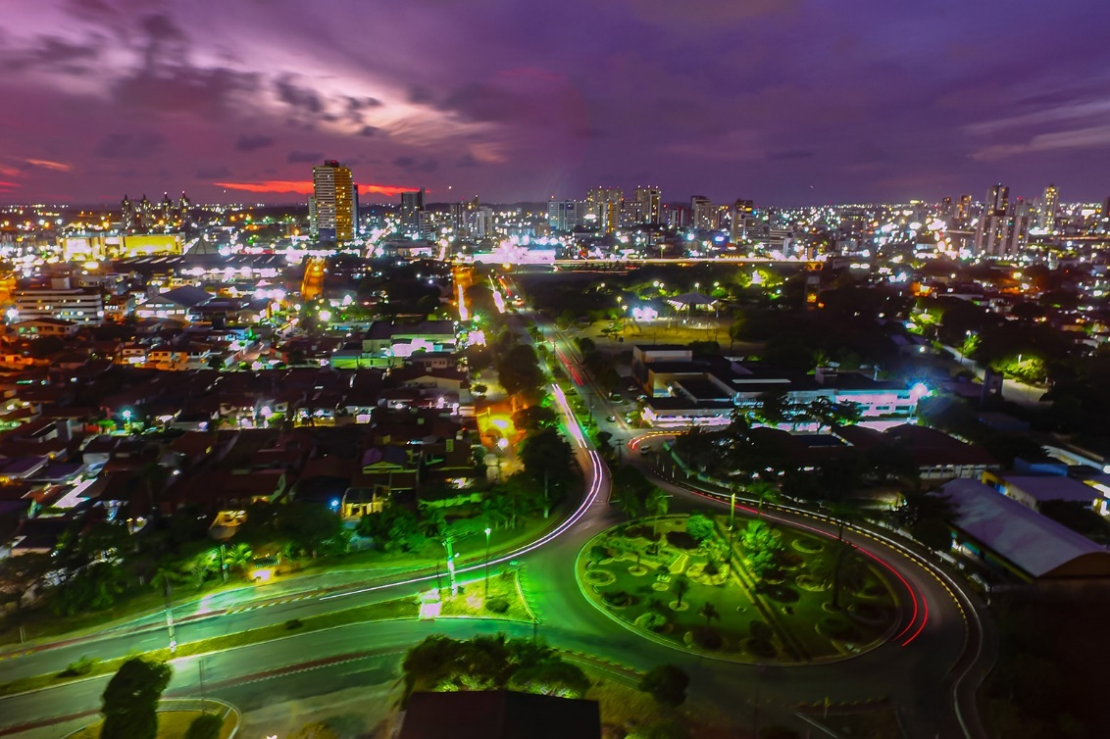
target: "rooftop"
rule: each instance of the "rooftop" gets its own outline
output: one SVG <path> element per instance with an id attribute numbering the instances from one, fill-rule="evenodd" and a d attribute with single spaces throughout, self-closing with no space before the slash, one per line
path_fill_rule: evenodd
<path id="1" fill-rule="evenodd" d="M 1110 552 L 1081 535 L 1009 498 L 983 483 L 974 480 L 956 479 L 943 486 L 943 492 L 950 497 L 957 511 L 954 522 L 956 526 L 1034 578 L 1055 578 L 1091 576 L 1110 577 Z"/>

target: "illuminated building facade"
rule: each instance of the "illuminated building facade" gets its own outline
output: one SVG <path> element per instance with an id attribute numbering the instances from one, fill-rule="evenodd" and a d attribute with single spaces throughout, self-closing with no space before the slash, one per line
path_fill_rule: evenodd
<path id="1" fill-rule="evenodd" d="M 320 239 L 342 242 L 354 239 L 356 218 L 355 207 L 355 193 L 351 170 L 335 160 L 330 160 L 321 165 L 313 167 L 315 231 Z"/>

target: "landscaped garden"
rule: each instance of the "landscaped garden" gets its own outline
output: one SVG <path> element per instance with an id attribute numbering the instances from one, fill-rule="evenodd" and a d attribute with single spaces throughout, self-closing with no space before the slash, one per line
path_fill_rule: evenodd
<path id="1" fill-rule="evenodd" d="M 874 563 L 845 542 L 756 518 L 736 517 L 730 533 L 728 517 L 695 514 L 634 521 L 602 532 L 582 550 L 576 567 L 581 587 L 593 603 L 629 627 L 678 646 L 745 662 L 805 662 L 831 660 L 851 656 L 881 643 L 897 623 L 897 600 L 888 582 Z"/>

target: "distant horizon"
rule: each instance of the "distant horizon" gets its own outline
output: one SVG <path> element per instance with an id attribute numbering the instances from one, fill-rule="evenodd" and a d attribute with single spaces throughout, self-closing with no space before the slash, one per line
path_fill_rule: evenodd
<path id="1" fill-rule="evenodd" d="M 1100 202 L 1110 194 L 1110 105 L 1104 29 L 1110 27 L 1110 3 L 1083 0 L 1048 7 L 1002 0 L 913 4 L 857 0 L 849 14 L 837 5 L 806 0 L 615 0 L 602 6 L 583 0 L 565 0 L 554 15 L 547 5 L 494 0 L 448 3 L 437 0 L 332 0 L 328 2 L 135 4 L 132 0 L 41 0 L 5 8 L 0 56 L 0 91 L 8 112 L 0 122 L 0 198 L 13 202 L 108 203 L 116 194 L 185 190 L 204 202 L 232 201 L 225 188 L 254 189 L 287 203 L 274 188 L 303 187 L 314 165 L 333 158 L 351 166 L 356 178 L 391 195 L 401 187 L 476 194 L 489 203 L 583 197 L 590 186 L 652 184 L 667 193 L 702 194 L 719 203 L 742 198 L 791 208 L 807 204 L 932 202 L 970 192 L 979 200 L 990 184 L 1001 181 L 1030 200 L 1054 182 L 1066 201 Z"/>

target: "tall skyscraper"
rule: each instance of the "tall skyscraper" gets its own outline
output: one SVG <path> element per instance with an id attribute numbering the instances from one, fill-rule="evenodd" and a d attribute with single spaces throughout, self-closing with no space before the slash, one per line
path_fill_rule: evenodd
<path id="1" fill-rule="evenodd" d="M 955 225 L 960 228 L 965 228 L 971 219 L 972 201 L 972 197 L 969 193 L 960 197 L 955 214 Z"/>
<path id="2" fill-rule="evenodd" d="M 350 241 L 354 236 L 355 207 L 354 202 L 355 193 L 351 170 L 335 160 L 330 160 L 321 165 L 313 167 L 316 233 L 321 240 Z"/>
<path id="3" fill-rule="evenodd" d="M 575 200 L 554 200 L 549 202 L 548 209 L 548 222 L 553 231 L 569 232 L 582 225 L 585 219 L 586 211 L 586 204 Z"/>
<path id="4" fill-rule="evenodd" d="M 422 187 L 419 191 L 401 193 L 401 224 L 404 231 L 411 232 L 418 232 L 420 228 L 420 213 L 424 211 L 425 207 L 425 191 Z"/>
<path id="5" fill-rule="evenodd" d="M 737 199 L 730 210 L 730 240 L 735 243 L 743 240 L 747 235 L 747 227 L 748 223 L 754 216 L 754 202 L 750 200 Z"/>
<path id="6" fill-rule="evenodd" d="M 1030 207 L 1019 199 L 1016 203 L 1009 202 L 1009 188 L 1000 184 L 990 188 L 984 210 L 977 224 L 974 240 L 976 254 L 983 256 L 1008 259 L 1018 256 L 1024 249 L 1027 243 L 1028 231 L 1033 220 Z"/>
<path id="7" fill-rule="evenodd" d="M 705 196 L 696 195 L 691 197 L 691 207 L 693 223 L 694 227 L 700 230 L 714 230 L 719 228 L 718 213 L 717 207 Z"/>
<path id="8" fill-rule="evenodd" d="M 1101 229 L 1103 233 L 1110 233 L 1110 197 L 1107 197 L 1102 206 L 1101 213 Z"/>
<path id="9" fill-rule="evenodd" d="M 1038 214 L 1038 224 L 1040 228 L 1050 232 L 1054 231 L 1055 220 L 1059 205 L 1059 197 L 1058 190 L 1054 184 L 1050 184 L 1045 190 L 1043 195 Z"/>
<path id="10" fill-rule="evenodd" d="M 658 187 L 637 187 L 635 194 L 635 201 L 639 204 L 640 210 L 640 217 L 643 222 L 652 224 L 656 224 L 660 223 L 661 215 L 660 209 L 661 203 L 661 191 Z"/>
<path id="11" fill-rule="evenodd" d="M 1009 205 L 1009 187 L 999 183 L 989 188 L 984 205 L 984 216 L 988 216 L 992 214 L 1000 215 L 1005 213 L 1008 209 Z"/>
<path id="12" fill-rule="evenodd" d="M 598 229 L 607 234 L 611 234 L 616 230 L 624 197 L 622 192 L 619 188 L 609 187 L 599 187 L 589 190 L 587 200 L 590 211 L 595 217 Z"/>

